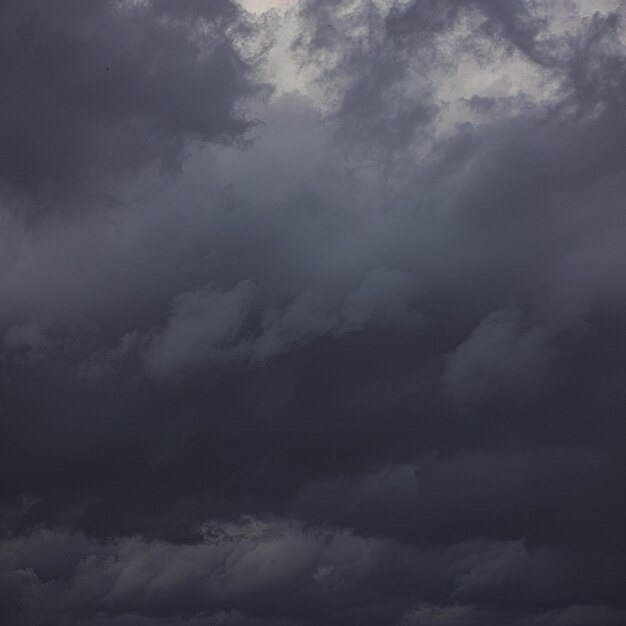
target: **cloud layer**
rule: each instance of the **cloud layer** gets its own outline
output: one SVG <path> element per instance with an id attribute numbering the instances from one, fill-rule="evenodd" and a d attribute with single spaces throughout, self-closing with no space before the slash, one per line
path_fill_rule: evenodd
<path id="1" fill-rule="evenodd" d="M 308 0 L 246 10 L 248 3 L 151 0 L 47 3 L 6 1 L 0 10 L 1 132 L 5 147 L 0 158 L 0 613 L 3 624 L 73 626 L 371 624 L 615 625 L 624 623 L 625 524 L 626 276 L 626 16 L 622 2 Z"/>

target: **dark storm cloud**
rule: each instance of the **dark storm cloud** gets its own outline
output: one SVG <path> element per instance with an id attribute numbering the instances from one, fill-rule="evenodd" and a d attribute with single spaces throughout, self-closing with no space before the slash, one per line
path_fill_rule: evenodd
<path id="1" fill-rule="evenodd" d="M 215 523 L 202 528 L 203 541 L 188 546 L 135 538 L 100 543 L 81 535 L 57 531 L 40 531 L 3 543 L 2 558 L 11 567 L 5 574 L 1 589 L 10 607 L 25 601 L 30 610 L 24 623 L 40 625 L 57 623 L 69 605 L 78 618 L 66 617 L 67 623 L 99 623 L 99 619 L 125 624 L 124 615 L 151 614 L 162 619 L 192 612 L 196 617 L 179 623 L 299 623 L 302 618 L 313 624 L 334 623 L 378 623 L 383 614 L 392 623 L 432 623 L 419 621 L 419 611 L 427 611 L 426 607 L 406 611 L 400 606 L 394 606 L 385 597 L 396 585 L 414 589 L 407 594 L 436 602 L 444 588 L 457 604 L 448 611 L 473 615 L 475 601 L 507 606 L 513 623 L 527 623 L 514 619 L 522 614 L 519 606 L 540 605 L 545 594 L 571 596 L 576 576 L 569 573 L 567 559 L 545 549 L 529 549 L 520 542 L 475 542 L 455 544 L 441 550 L 411 548 L 390 540 L 358 537 L 347 531 L 333 531 L 322 528 L 304 528 L 296 523 L 278 519 L 265 521 L 246 517 L 234 523 Z M 590 609 L 615 619 L 624 612 L 600 607 Z M 552 623 L 548 614 L 528 623 Z M 565 605 L 564 611 L 576 612 L 578 607 Z M 274 604 L 278 595 L 281 605 Z"/>
<path id="2" fill-rule="evenodd" d="M 285 60 L 265 53 L 279 27 L 275 13 L 256 19 L 229 2 L 11 3 L 3 5 L 3 131 L 10 149 L 4 152 L 0 276 L 2 351 L 0 359 L 0 612 L 9 625 L 399 624 L 612 625 L 624 623 L 626 379 L 624 358 L 626 293 L 626 91 L 623 11 L 579 3 L 475 2 L 304 2 L 285 18 L 299 70 L 310 82 L 310 94 L 292 93 Z M 35 221 L 21 210 L 25 199 L 64 210 Z M 275 98 L 259 86 L 271 59 L 279 65 Z"/>
<path id="3" fill-rule="evenodd" d="M 238 28 L 239 8 L 230 1 L 204 2 L 117 2 L 102 0 L 85 3 L 68 0 L 59 3 L 4 1 L 0 14 L 2 33 L 0 68 L 2 76 L 1 132 L 3 139 L 0 178 L 5 185 L 24 194 L 38 193 L 39 204 L 47 204 L 53 191 L 91 191 L 89 183 L 96 184 L 100 175 L 129 173 L 157 158 L 167 168 L 178 162 L 187 141 L 233 141 L 251 125 L 235 108 L 240 99 L 254 92 L 248 68 L 236 50 L 232 38 Z"/>

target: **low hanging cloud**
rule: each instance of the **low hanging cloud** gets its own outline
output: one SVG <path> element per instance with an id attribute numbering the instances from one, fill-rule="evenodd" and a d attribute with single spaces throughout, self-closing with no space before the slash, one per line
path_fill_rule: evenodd
<path id="1" fill-rule="evenodd" d="M 0 622 L 9 625 L 111 626 L 480 624 L 613 626 L 624 622 L 625 431 L 626 193 L 626 14 L 620 0 L 518 0 L 235 1 L 157 0 L 48 3 L 5 1 L 0 9 L 0 135 L 0 529 Z"/>
<path id="2" fill-rule="evenodd" d="M 201 526 L 202 541 L 193 544 L 179 545 L 137 537 L 101 542 L 59 529 L 40 531 L 2 542 L 0 550 L 5 567 L 1 589 L 3 601 L 16 618 L 15 623 L 39 625 L 59 623 L 99 623 L 108 619 L 115 624 L 149 619 L 155 612 L 177 623 L 265 623 L 298 623 L 314 604 L 313 623 L 323 623 L 326 612 L 334 607 L 350 608 L 349 596 L 357 598 L 360 604 L 376 612 L 378 604 L 391 619 L 400 620 L 401 614 L 391 604 L 389 577 L 415 587 L 411 596 L 437 597 L 437 585 L 444 585 L 460 605 L 446 610 L 423 608 L 408 612 L 401 623 L 440 623 L 428 619 L 447 614 L 446 620 L 474 614 L 474 603 L 491 587 L 489 577 L 495 577 L 504 592 L 529 597 L 546 592 L 552 586 L 568 586 L 559 555 L 528 549 L 520 543 L 482 542 L 453 545 L 444 550 L 421 550 L 383 539 L 358 537 L 348 530 L 303 526 L 292 521 L 277 519 L 266 521 L 246 516 L 233 523 L 210 522 Z M 286 594 L 283 607 L 274 607 L 267 602 L 276 594 Z M 364 623 L 372 623 L 365 610 Z M 175 615 L 188 615 L 179 622 Z"/>
<path id="3" fill-rule="evenodd" d="M 467 340 L 448 357 L 443 379 L 445 392 L 460 404 L 476 402 L 489 393 L 502 394 L 510 398 L 517 395 L 523 397 L 541 390 L 554 377 L 556 366 L 556 350 L 550 346 L 551 331 L 543 327 L 525 328 L 518 310 L 498 311 L 483 319 Z"/>
<path id="4" fill-rule="evenodd" d="M 173 302 L 171 314 L 163 331 L 151 339 L 145 351 L 144 359 L 148 372 L 157 376 L 164 376 L 188 367 L 208 362 L 218 361 L 225 356 L 228 344 L 233 342 L 239 336 L 241 328 L 249 309 L 253 295 L 253 284 L 241 281 L 229 292 L 214 291 L 211 285 L 206 285 L 197 291 L 180 294 Z"/>
<path id="5" fill-rule="evenodd" d="M 252 281 L 242 281 L 229 291 L 223 292 L 208 284 L 195 291 L 184 292 L 173 299 L 165 327 L 145 335 L 132 331 L 124 334 L 118 346 L 104 355 L 102 365 L 125 357 L 135 349 L 141 353 L 147 375 L 162 379 L 177 375 L 187 370 L 209 365 L 222 366 L 238 362 L 258 363 L 305 345 L 325 336 L 337 337 L 347 333 L 361 331 L 369 325 L 399 325 L 403 327 L 420 322 L 420 315 L 410 307 L 415 295 L 415 288 L 409 275 L 403 272 L 378 269 L 369 272 L 358 286 L 337 303 L 325 301 L 322 295 L 309 291 L 303 292 L 281 310 L 270 308 L 259 311 L 260 303 L 255 301 L 256 288 Z M 261 319 L 255 323 L 251 320 L 255 312 Z M 97 367 L 97 360 L 90 368 Z"/>
<path id="6" fill-rule="evenodd" d="M 235 44 L 242 12 L 231 0 L 220 0 L 208 6 L 195 2 L 151 2 L 99 1 L 86 5 L 70 0 L 54 5 L 35 0 L 27 2 L 6 1 L 1 9 L 3 48 L 0 58 L 4 94 L 0 116 L 5 147 L 0 165 L 0 182 L 26 196 L 35 194 L 36 205 L 46 210 L 54 194 L 106 195 L 100 176 L 128 175 L 157 159 L 166 170 L 179 162 L 188 141 L 233 141 L 249 128 L 252 123 L 235 110 L 240 100 L 252 95 L 257 87 Z"/>

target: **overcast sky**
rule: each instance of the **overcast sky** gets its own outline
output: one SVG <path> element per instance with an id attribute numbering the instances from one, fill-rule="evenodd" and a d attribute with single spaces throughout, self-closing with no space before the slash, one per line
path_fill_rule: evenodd
<path id="1" fill-rule="evenodd" d="M 2 0 L 0 7 L 0 624 L 15 626 L 623 626 L 626 621 L 626 7 L 616 0 L 96 0 Z"/>

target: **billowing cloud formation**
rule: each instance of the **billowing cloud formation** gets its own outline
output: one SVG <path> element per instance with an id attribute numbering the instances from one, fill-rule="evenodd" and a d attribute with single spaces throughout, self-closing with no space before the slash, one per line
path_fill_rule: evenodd
<path id="1" fill-rule="evenodd" d="M 41 531 L 4 542 L 1 553 L 6 566 L 2 582 L 2 593 L 8 607 L 27 624 L 86 623 L 141 623 L 156 614 L 156 623 L 172 623 L 171 616 L 191 614 L 196 616 L 186 620 L 174 619 L 173 623 L 246 623 L 293 624 L 303 619 L 323 624 L 331 611 L 346 611 L 346 618 L 371 623 L 376 612 L 398 617 L 401 624 L 472 623 L 458 619 L 474 619 L 475 609 L 471 601 L 493 592 L 520 598 L 538 598 L 555 587 L 562 592 L 577 579 L 568 574 L 562 556 L 543 550 L 530 550 L 518 542 L 478 542 L 453 545 L 444 550 L 416 549 L 389 540 L 360 538 L 346 531 L 310 528 L 282 520 L 266 522 L 244 517 L 236 523 L 203 525 L 201 542 L 185 546 L 137 538 L 100 542 L 58 530 Z M 403 615 L 393 604 L 391 578 L 399 585 L 421 589 L 425 596 L 437 597 L 437 586 L 450 587 L 453 599 L 466 601 L 445 610 L 423 605 Z M 602 616 L 616 624 L 625 612 L 599 607 L 572 606 L 557 614 L 539 612 L 530 620 L 513 623 L 558 624 L 562 614 Z M 278 595 L 283 599 L 280 608 L 272 600 Z"/>
<path id="2" fill-rule="evenodd" d="M 0 158 L 0 621 L 11 626 L 61 624 L 67 626 L 374 624 L 615 625 L 624 623 L 625 505 L 626 303 L 626 15 L 620 1 L 305 1 L 247 13 L 249 3 L 145 0 L 140 2 L 33 2 L 6 2 L 0 10 L 2 87 L 1 126 L 6 148 Z"/>
<path id="3" fill-rule="evenodd" d="M 59 3 L 8 1 L 1 9 L 3 43 L 0 64 L 3 80 L 3 94 L 0 115 L 4 148 L 0 169 L 0 181 L 24 193 L 38 192 L 38 203 L 46 207 L 53 191 L 95 192 L 86 183 L 94 176 L 99 193 L 106 193 L 97 177 L 113 174 L 129 174 L 156 158 L 168 166 L 177 161 L 188 140 L 233 140 L 251 125 L 234 110 L 239 98 L 252 94 L 254 87 L 233 41 L 239 10 L 230 0 L 203 3 L 190 1 L 117 2 L 101 0 L 87 4 L 70 0 Z"/>
<path id="4" fill-rule="evenodd" d="M 549 336 L 544 329 L 535 328 L 526 330 L 520 327 L 519 315 L 514 311 L 499 311 L 486 316 L 472 333 L 470 337 L 450 355 L 444 375 L 444 384 L 449 395 L 464 404 L 475 401 L 485 394 L 502 393 L 509 399 L 515 393 L 525 396 L 541 389 L 543 385 L 550 383 L 551 371 L 554 367 L 552 350 L 549 345 Z"/>
<path id="5" fill-rule="evenodd" d="M 209 284 L 195 292 L 186 292 L 176 297 L 172 312 L 165 329 L 152 340 L 147 350 L 146 359 L 148 369 L 155 374 L 166 374 L 200 362 L 213 360 L 219 357 L 225 344 L 231 342 L 239 333 L 249 305 L 252 285 L 241 281 L 231 291 L 224 293 L 212 291 Z"/>

